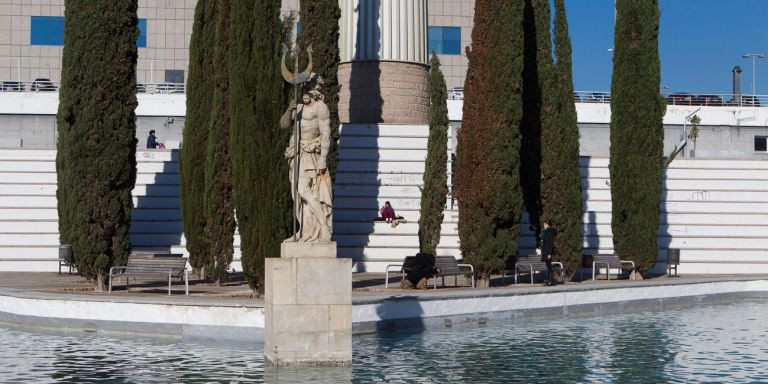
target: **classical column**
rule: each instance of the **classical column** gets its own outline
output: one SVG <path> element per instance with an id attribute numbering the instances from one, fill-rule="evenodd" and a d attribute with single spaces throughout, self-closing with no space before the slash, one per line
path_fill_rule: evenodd
<path id="1" fill-rule="evenodd" d="M 341 123 L 427 124 L 429 103 L 427 86 L 428 68 L 427 37 L 427 0 L 339 0 L 342 16 L 340 22 L 340 47 L 341 63 L 339 67 L 339 81 L 341 85 L 339 108 Z"/>

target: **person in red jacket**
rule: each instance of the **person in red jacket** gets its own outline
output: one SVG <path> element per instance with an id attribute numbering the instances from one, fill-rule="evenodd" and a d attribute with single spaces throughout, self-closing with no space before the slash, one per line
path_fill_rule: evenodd
<path id="1" fill-rule="evenodd" d="M 386 201 L 384 205 L 381 209 L 380 214 L 381 218 L 387 222 L 387 223 L 391 223 L 395 218 L 395 212 L 389 201 Z"/>

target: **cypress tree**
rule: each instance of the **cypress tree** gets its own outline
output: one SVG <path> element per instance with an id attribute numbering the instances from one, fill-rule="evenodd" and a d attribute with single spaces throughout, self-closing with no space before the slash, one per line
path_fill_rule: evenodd
<path id="1" fill-rule="evenodd" d="M 472 34 L 472 49 L 468 50 L 469 66 L 465 85 L 464 120 L 459 135 L 457 181 L 459 185 L 459 233 L 462 253 L 466 261 L 474 265 L 484 285 L 488 285 L 491 273 L 502 269 L 506 260 L 516 254 L 520 219 L 523 201 L 520 186 L 520 166 L 519 162 L 520 142 L 519 124 L 522 115 L 521 80 L 523 57 L 522 2 L 510 0 L 477 0 L 475 4 L 474 28 Z"/>
<path id="2" fill-rule="evenodd" d="M 301 4 L 299 18 L 301 22 L 301 32 L 298 36 L 298 41 L 301 48 L 312 46 L 313 52 L 313 71 L 323 79 L 322 92 L 326 104 L 330 112 L 331 144 L 326 161 L 328 171 L 334 181 L 338 160 L 339 121 L 338 110 L 339 92 L 340 86 L 338 80 L 338 69 L 340 58 L 338 43 L 339 39 L 339 21 L 341 14 L 338 0 L 303 0 Z"/>
<path id="3" fill-rule="evenodd" d="M 556 245 L 558 252 L 557 260 L 563 262 L 567 272 L 572 275 L 579 266 L 581 259 L 582 238 L 581 234 L 582 212 L 581 181 L 579 159 L 579 134 L 573 94 L 571 47 L 564 4 L 564 0 L 555 0 L 555 20 L 554 31 L 555 51 L 557 59 L 554 76 L 548 81 L 545 96 L 545 116 L 551 114 L 542 128 L 542 165 L 541 193 L 543 216 L 549 219 L 557 230 Z M 536 0 L 541 6 L 541 12 L 547 17 L 547 26 L 550 12 L 548 0 Z M 547 29 L 545 41 L 549 51 L 549 30 Z"/>
<path id="4" fill-rule="evenodd" d="M 288 143 L 290 132 L 279 129 L 279 120 L 286 105 L 287 89 L 280 73 L 281 45 L 287 32 L 279 18 L 281 1 L 277 0 L 256 1 L 248 0 L 232 0 L 232 24 L 230 32 L 230 54 L 229 67 L 231 80 L 230 101 L 230 118 L 231 130 L 230 151 L 233 168 L 235 205 L 240 236 L 243 268 L 250 287 L 263 292 L 264 272 L 264 258 L 280 256 L 280 243 L 290 235 L 292 228 L 292 205 L 288 165 L 283 155 Z"/>
<path id="5" fill-rule="evenodd" d="M 215 10 L 216 0 L 198 0 L 196 5 L 193 28 L 190 44 L 189 74 L 186 88 L 187 106 L 186 120 L 183 131 L 183 144 L 180 151 L 181 195 L 181 209 L 187 249 L 189 253 L 189 262 L 195 272 L 200 273 L 209 260 L 209 245 L 205 237 L 205 167 L 200 165 L 205 164 L 213 90 L 215 85 L 214 78 L 214 55 L 216 27 Z"/>
<path id="6" fill-rule="evenodd" d="M 110 267 L 124 263 L 131 250 L 129 235 L 132 207 L 132 192 L 136 178 L 136 77 L 138 24 L 136 0 L 93 1 L 89 0 L 66 0 L 65 5 L 65 22 L 62 76 L 57 117 L 59 135 L 57 145 L 58 206 L 60 242 L 72 244 L 77 269 L 82 276 L 94 282 L 97 290 L 102 290 Z"/>
<path id="7" fill-rule="evenodd" d="M 662 121 L 665 110 L 665 104 L 659 92 L 660 76 L 660 61 L 658 51 L 658 33 L 660 13 L 657 0 L 640 1 L 628 0 L 618 0 L 616 4 L 616 16 L 611 101 L 610 169 L 612 206 L 612 226 L 614 249 L 621 258 L 634 261 L 640 273 L 646 271 L 655 264 L 658 251 L 657 232 L 659 227 L 663 161 L 663 128 Z"/>
<path id="8" fill-rule="evenodd" d="M 215 80 L 209 125 L 207 152 L 205 166 L 205 198 L 206 236 L 210 245 L 210 255 L 207 268 L 217 285 L 226 281 L 228 276 L 227 270 L 232 260 L 233 250 L 233 239 L 235 227 L 232 178 L 232 166 L 230 158 L 229 78 L 229 72 L 227 64 L 218 64 L 215 69 Z M 230 0 L 217 0 L 216 10 L 214 63 L 227 63 L 229 55 L 229 33 L 231 4 Z"/>
<path id="9" fill-rule="evenodd" d="M 428 83 L 430 101 L 430 120 L 427 157 L 425 163 L 425 171 L 423 177 L 423 186 L 421 193 L 419 227 L 418 231 L 420 247 L 420 251 L 425 253 L 436 254 L 436 249 L 439 243 L 447 192 L 447 141 L 449 125 L 447 103 L 447 88 L 438 57 L 433 52 Z"/>
<path id="10" fill-rule="evenodd" d="M 546 113 L 542 110 L 542 92 L 547 80 L 547 56 L 551 67 L 551 58 L 543 45 L 549 46 L 549 41 L 544 41 L 544 36 L 549 36 L 549 25 L 544 23 L 543 12 L 535 12 L 533 0 L 525 0 L 523 15 L 523 41 L 524 63 L 522 77 L 522 88 L 523 114 L 520 125 L 521 140 L 520 155 L 520 177 L 525 206 L 531 224 L 536 228 L 540 228 L 541 208 L 541 159 L 542 145 L 541 141 L 542 121 Z"/>

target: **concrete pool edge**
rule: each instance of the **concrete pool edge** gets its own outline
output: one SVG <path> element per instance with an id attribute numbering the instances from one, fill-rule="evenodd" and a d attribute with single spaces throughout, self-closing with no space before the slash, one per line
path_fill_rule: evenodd
<path id="1" fill-rule="evenodd" d="M 537 287 L 506 289 L 483 289 L 455 291 L 415 292 L 411 294 L 360 294 L 353 297 L 353 332 L 358 334 L 405 329 L 432 329 L 464 324 L 480 324 L 490 321 L 520 320 L 544 317 L 597 315 L 621 312 L 667 308 L 675 306 L 750 297 L 768 297 L 768 276 L 740 277 L 654 280 L 642 282 L 629 282 L 573 284 L 551 288 Z M 40 292 L 0 288 L 0 323 L 21 327 L 53 329 L 75 332 L 96 332 L 165 337 L 263 342 L 264 308 L 260 300 L 216 302 L 210 300 L 149 298 L 114 298 Z"/>
<path id="2" fill-rule="evenodd" d="M 392 331 L 406 328 L 417 329 L 434 329 L 466 324 L 483 324 L 490 321 L 519 321 L 529 319 L 570 316 L 591 316 L 648 310 L 657 310 L 693 304 L 734 300 L 752 297 L 768 297 L 768 281 L 765 277 L 753 278 L 731 277 L 719 280 L 709 279 L 699 279 L 694 281 L 640 282 L 619 282 L 607 284 L 586 284 L 575 287 L 549 288 L 536 287 L 510 292 L 498 292 L 489 295 L 471 294 L 460 294 L 453 297 L 427 298 L 403 295 L 367 301 L 359 300 L 353 307 L 353 328 L 356 333 L 371 333 Z"/>

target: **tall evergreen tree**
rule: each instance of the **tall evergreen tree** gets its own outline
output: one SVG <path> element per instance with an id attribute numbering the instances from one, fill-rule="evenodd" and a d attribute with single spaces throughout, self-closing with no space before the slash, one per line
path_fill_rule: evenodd
<path id="1" fill-rule="evenodd" d="M 634 261 L 639 271 L 645 272 L 655 264 L 658 251 L 657 236 L 660 218 L 660 204 L 662 184 L 663 130 L 662 120 L 665 110 L 665 104 L 659 92 L 660 76 L 660 61 L 658 51 L 658 33 L 660 13 L 657 0 L 638 1 L 634 0 L 617 0 L 611 100 L 610 170 L 612 206 L 612 226 L 614 249 L 621 258 Z"/>
<path id="2" fill-rule="evenodd" d="M 428 83 L 430 102 L 429 112 L 430 116 L 427 158 L 425 162 L 425 171 L 423 177 L 423 187 L 421 191 L 419 227 L 418 232 L 421 252 L 436 254 L 436 249 L 439 243 L 447 192 L 447 142 L 449 125 L 447 103 L 447 88 L 438 57 L 433 52 Z"/>
<path id="3" fill-rule="evenodd" d="M 233 239 L 235 227 L 232 176 L 232 167 L 230 156 L 229 67 L 225 64 L 217 64 L 215 70 L 215 80 L 209 125 L 207 152 L 205 166 L 205 198 L 206 236 L 210 245 L 210 255 L 207 268 L 217 285 L 227 281 L 228 269 L 233 257 Z M 229 37 L 231 0 L 217 0 L 216 10 L 214 63 L 227 63 L 229 56 Z"/>
<path id="4" fill-rule="evenodd" d="M 569 274 L 573 274 L 579 266 L 581 259 L 582 238 L 581 234 L 582 212 L 581 180 L 579 158 L 579 134 L 573 92 L 571 45 L 563 0 L 555 0 L 555 21 L 554 30 L 555 52 L 557 59 L 554 76 L 548 76 L 547 91 L 543 92 L 545 105 L 544 112 L 551 115 L 542 126 L 542 169 L 541 189 L 542 213 L 544 217 L 549 219 L 557 230 L 556 245 L 559 261 L 563 262 L 566 270 Z M 537 0 L 537 14 L 542 13 L 546 18 L 549 26 L 549 0 Z M 549 31 L 547 27 L 546 48 L 549 53 Z"/>
<path id="5" fill-rule="evenodd" d="M 519 124 L 522 115 L 521 80 L 523 57 L 522 2 L 510 0 L 477 0 L 475 4 L 474 28 L 472 34 L 472 49 L 468 50 L 469 64 L 465 86 L 464 119 L 458 142 L 458 172 L 460 217 L 459 232 L 462 253 L 465 259 L 476 267 L 483 284 L 488 284 L 491 273 L 502 269 L 506 260 L 516 254 L 520 219 L 523 201 L 519 182 L 520 170 L 519 158 L 520 148 Z"/>
<path id="6" fill-rule="evenodd" d="M 251 287 L 256 290 L 263 291 L 264 273 L 264 261 L 266 257 L 280 257 L 280 243 L 290 236 L 292 225 L 292 206 L 288 165 L 283 155 L 291 132 L 279 129 L 279 120 L 286 105 L 286 87 L 280 73 L 281 44 L 285 38 L 285 29 L 280 20 L 280 0 L 253 1 L 249 0 L 232 0 L 232 23 L 230 33 L 230 54 L 229 67 L 231 80 L 230 105 L 231 138 L 230 144 L 234 181 L 234 193 L 238 227 L 241 238 L 241 249 L 243 269 Z"/>
<path id="7" fill-rule="evenodd" d="M 92 1 L 88 0 L 65 0 L 65 22 L 62 76 L 57 117 L 59 135 L 57 145 L 58 206 L 60 242 L 72 244 L 77 269 L 81 275 L 94 282 L 97 290 L 102 290 L 110 267 L 124 263 L 131 250 L 129 235 L 132 207 L 132 192 L 136 178 L 136 72 L 137 53 L 136 40 L 138 36 L 137 0 Z"/>
<path id="8" fill-rule="evenodd" d="M 338 70 L 340 60 L 339 45 L 339 21 L 341 14 L 338 0 L 302 0 L 299 18 L 301 22 L 301 31 L 298 36 L 298 40 L 300 48 L 308 48 L 311 44 L 313 51 L 313 72 L 317 73 L 324 81 L 321 90 L 326 104 L 330 110 L 331 146 L 326 161 L 328 171 L 334 180 L 338 161 L 338 146 L 340 122 L 338 112 L 339 93 Z"/>
<path id="9" fill-rule="evenodd" d="M 214 60 L 216 25 L 215 12 L 216 0 L 198 0 L 196 5 L 193 28 L 190 44 L 189 74 L 186 88 L 187 104 L 186 120 L 183 131 L 183 144 L 181 148 L 180 168 L 181 178 L 181 209 L 187 249 L 189 253 L 189 262 L 195 272 L 200 273 L 208 262 L 210 247 L 205 236 L 205 167 L 208 133 L 211 120 L 211 109 L 214 83 Z"/>
<path id="10" fill-rule="evenodd" d="M 551 56 L 544 46 L 549 47 L 549 41 L 544 39 L 549 37 L 549 26 L 545 23 L 543 12 L 535 12 L 534 3 L 538 0 L 524 0 L 523 23 L 524 36 L 523 41 L 524 62 L 522 80 L 523 115 L 520 124 L 521 141 L 520 152 L 520 181 L 526 209 L 531 224 L 536 228 L 540 228 L 541 209 L 541 163 L 542 149 L 541 136 L 543 120 L 548 113 L 543 110 L 543 93 L 552 63 Z M 539 7 L 544 6 L 539 1 Z"/>

